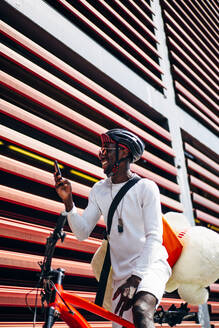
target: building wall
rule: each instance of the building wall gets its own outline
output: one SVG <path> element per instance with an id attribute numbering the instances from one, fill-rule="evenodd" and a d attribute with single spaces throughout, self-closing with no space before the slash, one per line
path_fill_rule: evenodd
<path id="1" fill-rule="evenodd" d="M 2 163 L 3 185 L 1 193 L 2 217 L 2 306 L 5 311 L 3 321 L 9 320 L 9 304 L 4 300 L 10 297 L 10 309 L 15 315 L 15 320 L 31 320 L 25 309 L 24 294 L 32 288 L 36 279 L 35 272 L 40 270 L 36 264 L 43 252 L 43 244 L 47 234 L 54 225 L 57 216 L 63 207 L 53 189 L 53 162 L 56 158 L 62 166 L 63 175 L 72 181 L 76 205 L 83 210 L 86 205 L 89 191 L 94 182 L 104 177 L 98 159 L 99 135 L 107 129 L 120 126 L 134 131 L 146 142 L 146 149 L 142 159 L 131 168 L 140 175 L 154 180 L 160 188 L 163 212 L 173 211 L 184 212 L 192 224 L 197 223 L 218 231 L 216 182 L 217 144 L 215 125 L 215 110 L 209 102 L 209 92 L 214 93 L 214 77 L 202 66 L 202 53 L 197 60 L 203 75 L 210 74 L 210 90 L 206 90 L 206 85 L 195 87 L 196 75 L 183 82 L 192 95 L 182 94 L 176 86 L 183 81 L 173 71 L 177 66 L 170 42 L 174 37 L 171 33 L 169 20 L 174 19 L 174 25 L 178 22 L 172 7 L 177 4 L 168 2 L 131 1 L 120 11 L 116 11 L 115 4 L 107 8 L 97 2 L 78 1 L 73 3 L 48 1 L 7 0 L 1 2 L 3 43 L 3 66 L 2 81 L 3 101 L 1 106 L 3 159 Z M 82 290 L 85 297 L 92 299 L 97 286 L 89 265 L 90 260 L 102 237 L 103 221 L 100 220 L 90 239 L 80 247 L 69 232 L 67 246 L 58 247 L 57 264 L 64 257 L 67 270 L 66 287 L 75 291 Z M 179 303 L 178 295 L 165 295 L 164 304 Z M 16 285 L 21 286 L 23 298 L 19 304 L 20 311 L 14 309 L 18 306 Z M 199 312 L 205 315 L 201 322 L 204 327 L 209 325 L 206 307 L 202 307 Z M 212 288 L 212 302 L 218 299 L 216 284 Z M 184 41 L 190 35 L 187 26 L 181 26 L 185 32 Z M 205 11 L 200 19 L 210 12 L 203 4 Z M 187 107 L 182 106 L 182 99 L 187 99 Z M 74 260 L 81 265 L 78 273 Z M 199 165 L 195 170 L 192 161 Z M 200 171 L 200 165 L 205 169 L 204 173 Z M 206 199 L 204 206 L 200 196 Z M 188 64 L 187 60 L 182 55 L 182 60 Z M 208 49 L 203 49 L 210 57 Z M 211 314 L 214 321 L 217 315 Z M 183 48 L 180 42 L 177 46 Z"/>

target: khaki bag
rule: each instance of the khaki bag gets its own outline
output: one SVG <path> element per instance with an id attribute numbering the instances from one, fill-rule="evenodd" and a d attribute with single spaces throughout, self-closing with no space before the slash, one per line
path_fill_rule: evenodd
<path id="1" fill-rule="evenodd" d="M 97 281 L 99 281 L 102 268 L 106 253 L 108 240 L 104 239 L 102 242 L 101 246 L 98 248 L 93 257 L 91 263 L 92 268 Z M 106 289 L 104 297 L 103 306 L 104 308 L 110 311 L 112 311 L 112 295 L 113 291 L 112 284 L 112 267 L 111 267 L 108 278 L 107 283 Z"/>

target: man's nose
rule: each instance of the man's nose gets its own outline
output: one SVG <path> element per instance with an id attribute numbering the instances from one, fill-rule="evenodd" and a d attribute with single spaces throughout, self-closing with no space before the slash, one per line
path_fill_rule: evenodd
<path id="1" fill-rule="evenodd" d="M 103 147 L 99 150 L 99 159 L 101 159 L 105 157 L 107 153 L 106 149 Z"/>

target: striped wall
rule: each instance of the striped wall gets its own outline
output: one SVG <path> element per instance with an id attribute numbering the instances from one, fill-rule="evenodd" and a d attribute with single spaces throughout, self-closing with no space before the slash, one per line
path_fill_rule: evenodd
<path id="1" fill-rule="evenodd" d="M 161 3 L 165 25 L 170 60 L 175 91 L 176 103 L 207 127 L 214 133 L 218 133 L 218 96 L 216 92 L 218 85 L 218 51 L 217 40 L 218 36 L 217 25 L 217 5 L 216 1 L 204 1 L 192 0 L 190 1 L 162 0 Z"/>
<path id="2" fill-rule="evenodd" d="M 89 192 L 93 184 L 104 177 L 98 158 L 98 152 L 100 145 L 100 134 L 113 127 L 122 127 L 131 130 L 141 137 L 147 145 L 142 157 L 137 163 L 132 165 L 132 170 L 141 176 L 151 179 L 158 184 L 161 194 L 161 200 L 163 212 L 173 211 L 182 212 L 181 191 L 178 181 L 172 139 L 168 125 L 168 119 L 160 114 L 158 108 L 152 108 L 146 103 L 139 105 L 139 99 L 125 89 L 40 27 L 9 6 L 6 2 L 1 2 L 0 9 L 3 14 L 0 28 L 3 42 L 0 46 L 2 55 L 1 62 L 1 90 L 4 98 L 0 101 L 1 135 L 0 145 L 2 152 L 0 163 L 1 172 L 0 205 L 0 233 L 1 239 L 0 254 L 0 304 L 1 310 L 0 327 L 30 327 L 33 316 L 27 306 L 34 307 L 35 303 L 37 275 L 40 269 L 38 263 L 43 257 L 45 240 L 54 227 L 58 215 L 64 208 L 54 189 L 53 174 L 54 159 L 58 159 L 63 176 L 71 181 L 75 203 L 81 214 L 86 206 Z M 156 27 L 153 21 L 154 14 L 150 1 L 74 1 L 45 1 L 71 22 L 78 26 L 156 89 L 162 95 L 165 87 L 162 81 L 161 59 L 157 49 Z M 90 238 L 83 242 L 78 241 L 66 224 L 67 236 L 63 244 L 59 243 L 56 250 L 53 267 L 65 267 L 66 273 L 64 288 L 89 300 L 94 300 L 97 285 L 90 266 L 91 257 L 100 244 L 104 227 L 102 216 Z M 165 295 L 161 303 L 166 310 L 172 303 L 178 306 L 181 301 L 176 293 Z M 111 327 L 111 323 L 99 321 L 92 315 L 81 310 L 93 327 Z M 184 327 L 201 327 L 195 321 L 182 323 Z M 218 312 L 213 299 L 209 309 Z M 213 295 L 217 295 L 217 284 L 212 287 Z M 207 178 L 214 174 L 210 168 Z M 191 310 L 197 312 L 199 308 L 192 306 Z M 37 320 L 42 321 L 42 316 L 39 312 Z M 66 327 L 61 323 L 57 323 L 56 327 Z M 211 182 L 207 190 L 213 191 Z M 216 327 L 218 318 L 214 317 Z M 37 308 L 41 305 L 38 299 Z"/>
<path id="3" fill-rule="evenodd" d="M 67 17 L 70 21 L 84 29 L 89 35 L 100 43 L 116 56 L 130 67 L 136 71 L 148 81 L 156 88 L 161 91 L 164 87 L 161 79 L 162 71 L 159 65 L 159 54 L 157 50 L 157 45 L 158 41 L 155 34 L 156 27 L 153 21 L 154 13 L 149 2 L 145 1 L 141 1 L 137 2 L 132 0 L 126 1 L 103 1 L 99 0 L 95 1 L 85 0 L 74 1 L 58 0 L 57 2 L 46 0 L 50 5 L 55 8 L 61 13 Z"/>
<path id="4" fill-rule="evenodd" d="M 187 168 L 193 206 L 195 221 L 196 225 L 203 226 L 208 228 L 218 233 L 219 231 L 219 222 L 218 215 L 219 211 L 218 200 L 219 196 L 218 187 L 219 182 L 218 175 L 218 164 L 219 160 L 218 155 L 213 152 L 194 138 L 183 131 L 184 147 Z M 210 295 L 208 303 L 210 308 L 209 309 L 212 325 L 219 321 L 219 309 L 218 311 L 219 303 L 219 280 L 211 285 L 209 289 Z"/>

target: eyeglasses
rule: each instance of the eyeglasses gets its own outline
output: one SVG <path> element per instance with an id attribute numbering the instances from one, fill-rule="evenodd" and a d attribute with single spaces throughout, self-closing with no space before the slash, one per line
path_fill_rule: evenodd
<path id="1" fill-rule="evenodd" d="M 117 148 L 102 147 L 101 147 L 99 151 L 99 156 L 102 155 L 106 155 L 110 153 L 111 151 L 115 151 Z M 124 148 L 122 148 L 122 147 L 118 147 L 119 150 Z"/>

